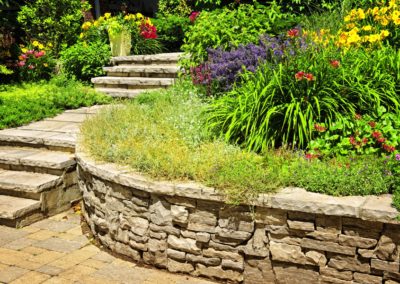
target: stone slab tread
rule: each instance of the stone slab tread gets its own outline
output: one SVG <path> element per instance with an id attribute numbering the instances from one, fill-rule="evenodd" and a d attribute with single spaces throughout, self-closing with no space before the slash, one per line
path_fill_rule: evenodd
<path id="1" fill-rule="evenodd" d="M 143 93 L 158 90 L 163 90 L 162 88 L 148 89 L 131 89 L 113 88 L 96 88 L 95 87 L 96 91 L 104 93 L 116 98 L 134 98 Z"/>
<path id="2" fill-rule="evenodd" d="M 13 220 L 27 215 L 41 208 L 41 202 L 36 200 L 29 199 L 9 196 L 4 195 L 0 195 L 0 219 L 4 219 Z"/>
<path id="3" fill-rule="evenodd" d="M 133 62 L 138 63 L 156 63 L 161 62 L 165 64 L 166 63 L 177 63 L 182 55 L 184 54 L 179 52 L 177 53 L 164 53 L 152 55 L 135 55 L 127 56 L 113 57 L 110 62 L 114 65 L 124 64 Z"/>
<path id="4" fill-rule="evenodd" d="M 179 70 L 179 66 L 169 65 L 139 65 L 134 64 L 136 65 L 120 65 L 108 67 L 103 67 L 104 72 L 123 73 L 148 73 L 169 74 L 177 74 Z"/>
<path id="5" fill-rule="evenodd" d="M 0 163 L 4 164 L 13 165 L 18 165 L 35 167 L 39 167 L 51 169 L 64 169 L 72 166 L 76 164 L 73 153 L 62 152 L 58 151 L 52 151 L 44 149 L 36 148 L 21 147 L 5 146 L 0 146 Z"/>
<path id="6" fill-rule="evenodd" d="M 97 84 L 118 85 L 126 85 L 139 86 L 137 87 L 144 86 L 152 86 L 159 87 L 172 85 L 174 82 L 174 78 L 162 78 L 140 77 L 114 77 L 102 76 L 104 77 L 100 77 L 92 78 L 91 80 L 93 84 Z"/>
<path id="7" fill-rule="evenodd" d="M 45 191 L 54 187 L 62 183 L 62 177 L 57 176 L 48 174 L 35 173 L 23 171 L 0 170 L 0 190 L 6 190 L 16 192 L 20 192 L 39 193 Z"/>

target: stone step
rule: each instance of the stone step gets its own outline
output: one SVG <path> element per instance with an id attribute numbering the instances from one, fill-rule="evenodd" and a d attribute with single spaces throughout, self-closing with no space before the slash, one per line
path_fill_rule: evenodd
<path id="1" fill-rule="evenodd" d="M 51 190 L 63 184 L 63 177 L 47 174 L 35 173 L 23 171 L 19 171 L 5 170 L 0 169 L 0 194 L 31 199 L 40 200 L 41 194 L 43 192 Z"/>
<path id="2" fill-rule="evenodd" d="M 177 52 L 179 53 L 166 53 L 151 55 L 135 55 L 129 56 L 113 57 L 111 60 L 112 65 L 133 64 L 147 64 L 145 65 L 154 64 L 159 64 L 168 65 L 166 64 L 176 65 L 183 54 L 184 53 Z"/>
<path id="3" fill-rule="evenodd" d="M 118 98 L 130 98 L 128 99 L 134 98 L 143 93 L 158 90 L 162 89 L 132 89 L 112 88 L 96 88 L 96 91 L 104 93 L 110 95 L 111 97 Z"/>
<path id="4" fill-rule="evenodd" d="M 62 151 L 74 153 L 75 149 L 76 139 L 77 133 L 65 133 L 54 131 L 41 130 L 31 129 L 13 128 L 15 129 L 8 129 L 0 130 L 0 145 L 7 146 L 19 146 L 23 147 L 26 146 L 38 148 L 44 148 L 57 151 Z"/>
<path id="5" fill-rule="evenodd" d="M 179 67 L 175 65 L 116 65 L 118 66 L 104 67 L 103 68 L 104 71 L 107 72 L 107 76 L 122 77 L 141 77 L 164 78 L 174 78 L 178 77 Z"/>
<path id="6" fill-rule="evenodd" d="M 100 87 L 101 88 L 113 88 L 136 89 L 144 89 L 165 88 L 175 83 L 173 78 L 149 78 L 143 77 L 145 78 L 139 77 L 109 77 L 105 76 L 101 77 L 92 78 L 92 82 L 96 88 Z"/>
<path id="7" fill-rule="evenodd" d="M 41 212 L 41 202 L 36 200 L 29 199 L 9 196 L 4 195 L 0 195 L 0 225 L 3 225 L 13 227 L 20 227 L 28 225 L 43 218 L 44 214 Z"/>
<path id="8" fill-rule="evenodd" d="M 55 175 L 61 175 L 67 171 L 73 170 L 76 164 L 73 153 L 46 150 L 46 149 L 22 147 L 0 146 L 0 168 L 8 170 L 37 172 L 40 173 L 49 173 Z"/>

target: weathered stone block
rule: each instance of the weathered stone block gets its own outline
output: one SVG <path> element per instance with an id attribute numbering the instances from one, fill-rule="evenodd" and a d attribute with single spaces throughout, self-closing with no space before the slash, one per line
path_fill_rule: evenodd
<path id="1" fill-rule="evenodd" d="M 210 241 L 211 235 L 208 233 L 207 233 L 200 232 L 196 233 L 196 241 L 202 243 L 208 243 Z"/>
<path id="2" fill-rule="evenodd" d="M 364 273 L 370 273 L 370 266 L 368 262 L 366 261 L 357 259 L 357 258 L 345 256 L 341 256 L 337 255 L 330 258 L 329 263 L 328 261 L 328 266 L 334 268 L 338 270 L 353 271 Z"/>
<path id="3" fill-rule="evenodd" d="M 167 196 L 166 199 L 169 203 L 178 205 L 190 208 L 195 208 L 196 206 L 196 201 L 195 199 L 191 199 L 187 198 L 179 197 L 174 196 L 174 197 Z"/>
<path id="4" fill-rule="evenodd" d="M 394 260 L 396 256 L 397 248 L 397 247 L 393 240 L 389 236 L 383 235 L 382 235 L 378 243 L 374 252 L 374 255 L 380 259 L 385 260 Z"/>
<path id="5" fill-rule="evenodd" d="M 175 236 L 171 235 L 169 235 L 167 240 L 168 242 L 169 247 L 182 251 L 183 251 L 194 254 L 199 254 L 201 253 L 201 249 L 197 246 L 196 241 L 192 239 L 179 238 Z"/>
<path id="6" fill-rule="evenodd" d="M 197 210 L 197 211 L 189 215 L 189 218 L 188 229 L 193 231 L 204 232 L 213 233 L 215 232 L 215 228 L 217 224 L 217 220 L 216 215 L 210 212 Z"/>
<path id="7" fill-rule="evenodd" d="M 319 230 L 315 231 L 314 231 L 307 234 L 307 237 L 323 241 L 333 242 L 337 242 L 339 241 L 338 234 L 322 231 L 317 231 Z"/>
<path id="8" fill-rule="evenodd" d="M 301 264 L 305 264 L 308 262 L 306 258 L 306 257 L 302 251 L 300 246 L 290 245 L 284 243 L 280 243 L 270 242 L 270 251 L 272 256 L 272 260 L 274 261 L 278 261 L 292 263 Z"/>
<path id="9" fill-rule="evenodd" d="M 350 271 L 339 271 L 333 268 L 329 267 L 321 267 L 320 269 L 320 273 L 321 275 L 333 278 L 335 278 L 343 280 L 348 280 L 348 281 L 352 280 L 353 276 L 353 273 Z"/>
<path id="10" fill-rule="evenodd" d="M 278 284 L 286 284 L 288 283 L 293 284 L 316 283 L 318 283 L 319 279 L 319 274 L 317 271 L 309 269 L 291 265 L 283 264 L 274 264 L 274 270 L 276 278 Z"/>
<path id="11" fill-rule="evenodd" d="M 214 258 L 229 259 L 236 261 L 242 261 L 243 259 L 243 257 L 238 253 L 229 252 L 225 251 L 219 251 L 212 248 L 208 248 L 203 250 L 203 256 Z"/>
<path id="12" fill-rule="evenodd" d="M 149 239 L 147 246 L 148 250 L 153 252 L 160 251 L 165 251 L 167 248 L 167 244 L 166 240 Z"/>
<path id="13" fill-rule="evenodd" d="M 157 225 L 162 226 L 171 225 L 172 221 L 172 217 L 169 204 L 160 200 L 155 200 L 155 201 L 152 205 L 151 204 L 149 209 L 151 213 L 151 222 Z"/>
<path id="14" fill-rule="evenodd" d="M 243 261 L 235 262 L 237 261 L 228 260 L 224 259 L 223 261 L 222 259 L 221 267 L 224 269 L 231 269 L 237 271 L 243 271 L 244 269 L 244 263 Z"/>
<path id="15" fill-rule="evenodd" d="M 167 256 L 165 252 L 156 251 L 156 252 L 145 251 L 144 253 L 143 251 L 143 259 L 144 263 L 148 264 L 153 265 L 160 268 L 166 268 L 168 259 L 167 260 Z"/>
<path id="16" fill-rule="evenodd" d="M 313 214 L 303 212 L 295 211 L 289 211 L 288 214 L 288 219 L 298 221 L 308 221 L 314 223 L 315 219 L 315 215 Z"/>
<path id="17" fill-rule="evenodd" d="M 399 272 L 399 263 L 397 262 L 392 262 L 384 261 L 376 259 L 371 259 L 371 268 L 384 271 L 395 272 Z"/>
<path id="18" fill-rule="evenodd" d="M 203 264 L 207 266 L 217 266 L 222 263 L 220 258 L 209 258 L 197 255 L 189 254 L 190 253 L 186 254 L 186 260 L 190 262 Z"/>
<path id="19" fill-rule="evenodd" d="M 232 230 L 227 229 L 219 227 L 218 226 L 215 230 L 216 235 L 219 237 L 228 239 L 232 239 L 241 241 L 245 241 L 249 239 L 252 235 L 251 233 L 242 231 Z"/>
<path id="20" fill-rule="evenodd" d="M 255 211 L 255 222 L 258 223 L 269 225 L 278 225 L 283 226 L 281 225 L 286 225 L 287 219 L 287 215 L 286 211 L 276 209 L 272 209 L 261 207 L 257 207 Z"/>
<path id="21" fill-rule="evenodd" d="M 185 207 L 176 205 L 172 205 L 171 208 L 172 220 L 177 223 L 186 224 L 188 221 L 189 213 L 187 209 Z"/>
<path id="22" fill-rule="evenodd" d="M 314 231 L 315 229 L 314 224 L 313 222 L 295 221 L 289 220 L 287 221 L 289 229 L 305 231 Z"/>
<path id="23" fill-rule="evenodd" d="M 235 282 L 239 282 L 243 281 L 243 276 L 240 272 L 229 270 L 225 270 L 220 267 L 207 267 L 201 264 L 197 264 L 196 267 L 196 272 L 195 270 L 196 275 L 204 276 L 208 277 L 213 278 L 228 280 Z"/>
<path id="24" fill-rule="evenodd" d="M 159 233 L 166 233 L 171 235 L 178 236 L 180 235 L 180 230 L 172 226 L 159 226 L 151 223 L 149 227 L 151 231 Z"/>
<path id="25" fill-rule="evenodd" d="M 346 246 L 349 246 L 361 248 L 370 248 L 375 247 L 376 243 L 377 245 L 377 241 L 376 239 L 372 239 L 355 236 L 341 235 L 339 235 L 339 244 Z"/>
<path id="26" fill-rule="evenodd" d="M 357 253 L 361 256 L 365 258 L 375 258 L 374 254 L 374 250 L 362 249 L 358 249 Z"/>
<path id="27" fill-rule="evenodd" d="M 193 265 L 190 263 L 180 262 L 170 259 L 168 259 L 167 266 L 168 271 L 175 273 L 189 273 L 193 271 L 194 269 Z"/>
<path id="28" fill-rule="evenodd" d="M 186 259 L 186 253 L 181 251 L 176 250 L 168 248 L 167 251 L 167 255 L 168 257 L 176 260 L 185 261 Z"/>
<path id="29" fill-rule="evenodd" d="M 307 262 L 321 267 L 326 265 L 327 260 L 325 254 L 315 251 L 309 251 L 305 253 L 305 254 Z"/>
<path id="30" fill-rule="evenodd" d="M 269 234 L 268 237 L 270 241 L 273 241 L 279 243 L 284 243 L 292 245 L 296 245 L 300 246 L 300 245 L 302 238 L 293 237 L 285 235 L 279 235 Z"/>
<path id="31" fill-rule="evenodd" d="M 267 246 L 268 242 L 268 237 L 267 239 L 265 228 L 257 228 L 254 233 L 252 238 L 249 240 L 247 244 L 239 248 L 239 251 L 243 252 L 246 255 L 254 256 L 265 257 L 269 254 L 269 250 Z"/>
<path id="32" fill-rule="evenodd" d="M 125 244 L 118 242 L 115 243 L 114 251 L 117 253 L 127 256 L 132 259 L 136 261 L 140 261 L 141 257 L 139 252 L 137 250 L 133 249 L 129 246 Z"/>
<path id="33" fill-rule="evenodd" d="M 243 274 L 245 284 L 257 284 L 276 283 L 275 279 L 275 275 L 272 268 L 271 261 L 268 259 L 250 258 L 245 261 L 245 266 Z"/>
<path id="34" fill-rule="evenodd" d="M 358 283 L 367 284 L 382 284 L 382 278 L 383 277 L 366 274 L 355 272 L 353 276 L 355 281 Z"/>
<path id="35" fill-rule="evenodd" d="M 341 254 L 350 255 L 355 255 L 356 248 L 352 247 L 342 246 L 336 243 L 331 242 L 327 242 L 309 239 L 304 238 L 300 243 L 301 247 L 305 248 L 318 250 L 337 253 Z"/>
<path id="36" fill-rule="evenodd" d="M 197 239 L 196 238 L 196 233 L 191 231 L 185 230 L 181 230 L 181 235 L 185 238 Z"/>
<path id="37" fill-rule="evenodd" d="M 129 222 L 131 227 L 131 230 L 134 234 L 143 236 L 147 234 L 147 231 L 149 227 L 149 221 L 146 219 L 137 217 L 133 217 L 128 219 Z"/>
<path id="38" fill-rule="evenodd" d="M 317 230 L 319 231 L 328 233 L 337 234 L 341 233 L 342 229 L 342 221 L 341 217 L 337 216 L 330 216 L 318 215 L 316 218 L 315 222 Z"/>
<path id="39" fill-rule="evenodd" d="M 319 280 L 320 280 L 319 284 L 351 284 L 355 283 L 353 281 L 343 280 L 331 277 L 325 276 L 321 276 Z"/>

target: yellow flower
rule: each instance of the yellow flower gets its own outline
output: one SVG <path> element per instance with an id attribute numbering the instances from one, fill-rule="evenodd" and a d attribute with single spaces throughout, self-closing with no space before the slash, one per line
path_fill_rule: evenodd
<path id="1" fill-rule="evenodd" d="M 43 63 L 44 68 L 45 67 L 48 67 L 48 63 Z"/>
<path id="2" fill-rule="evenodd" d="M 53 48 L 53 44 L 49 42 L 47 45 L 47 46 L 51 48 L 52 46 Z"/>
<path id="3" fill-rule="evenodd" d="M 367 26 L 363 26 L 362 29 L 364 31 L 371 31 L 372 30 L 372 26 L 370 25 L 365 25 Z"/>
<path id="4" fill-rule="evenodd" d="M 144 17 L 141 13 L 137 13 L 136 16 L 137 18 L 141 20 L 142 19 L 144 19 Z"/>
<path id="5" fill-rule="evenodd" d="M 32 44 L 34 47 L 38 47 L 40 43 L 39 42 L 35 40 L 35 41 L 32 42 Z"/>
<path id="6" fill-rule="evenodd" d="M 109 13 L 105 13 L 104 16 L 104 18 L 107 19 L 111 17 L 111 13 L 107 12 Z"/>
<path id="7" fill-rule="evenodd" d="M 82 29 L 84 30 L 88 30 L 92 25 L 92 23 L 90 22 L 85 22 L 84 24 L 83 22 Z"/>
<path id="8" fill-rule="evenodd" d="M 372 10 L 372 13 L 375 17 L 379 12 L 379 7 L 374 7 Z"/>
<path id="9" fill-rule="evenodd" d="M 100 24 L 98 21 L 94 21 L 93 26 L 98 27 Z"/>
<path id="10" fill-rule="evenodd" d="M 370 43 L 374 43 L 380 41 L 380 35 L 378 34 L 373 34 L 369 36 L 369 41 Z"/>
<path id="11" fill-rule="evenodd" d="M 350 22 L 351 21 L 351 17 L 352 16 L 348 15 L 344 17 L 344 21 L 346 22 Z"/>
<path id="12" fill-rule="evenodd" d="M 389 34 L 390 34 L 388 30 L 382 30 L 380 34 L 381 39 L 383 39 L 389 36 Z"/>
<path id="13" fill-rule="evenodd" d="M 389 23 L 388 19 L 385 17 L 383 18 L 382 18 L 380 23 L 381 23 L 382 26 L 387 26 Z"/>
<path id="14" fill-rule="evenodd" d="M 43 44 L 39 44 L 38 47 L 40 49 L 44 49 L 44 45 Z"/>
<path id="15" fill-rule="evenodd" d="M 358 19 L 362 20 L 365 19 L 366 15 L 365 17 L 365 13 L 364 10 L 359 8 L 357 11 L 358 15 Z"/>
<path id="16" fill-rule="evenodd" d="M 84 37 L 84 33 L 80 33 L 79 38 L 83 39 L 82 38 Z"/>
<path id="17" fill-rule="evenodd" d="M 347 30 L 348 29 L 351 29 L 355 27 L 356 25 L 354 23 L 350 23 L 346 25 Z"/>
<path id="18" fill-rule="evenodd" d="M 24 53 L 25 53 L 29 50 L 28 49 L 24 47 L 25 48 L 21 48 L 21 52 Z"/>

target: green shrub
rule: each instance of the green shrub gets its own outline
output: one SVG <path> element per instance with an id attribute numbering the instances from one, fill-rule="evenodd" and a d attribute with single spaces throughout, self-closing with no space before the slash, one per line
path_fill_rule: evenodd
<path id="1" fill-rule="evenodd" d="M 48 82 L 43 82 L 18 85 L 3 85 L 0 89 L 0 129 L 11 127 L 16 127 L 34 121 L 53 116 L 61 112 L 65 109 L 70 109 L 106 103 L 110 101 L 110 97 L 96 93 L 93 89 L 84 86 L 80 83 L 61 76 L 54 78 Z"/>
<path id="2" fill-rule="evenodd" d="M 142 37 L 141 35 L 132 33 L 131 52 L 132 55 L 155 54 L 160 53 L 164 51 L 164 47 L 162 43 L 158 38 L 154 39 L 147 39 Z"/>
<path id="3" fill-rule="evenodd" d="M 62 51 L 60 59 L 61 59 L 63 72 L 70 76 L 70 77 L 74 76 L 78 79 L 85 81 L 90 81 L 91 78 L 103 75 L 104 74 L 103 67 L 108 64 L 111 57 L 110 46 L 104 42 L 99 41 L 87 43 L 83 42 L 79 42 L 72 46 Z"/>
<path id="4" fill-rule="evenodd" d="M 174 15 L 182 17 L 188 17 L 192 9 L 187 0 L 159 0 L 158 3 L 158 7 L 157 16 L 163 17 L 164 16 L 172 16 Z"/>
<path id="5" fill-rule="evenodd" d="M 268 7 L 260 5 L 241 4 L 235 9 L 226 7 L 209 12 L 207 11 L 202 11 L 195 21 L 193 25 L 191 25 L 186 33 L 185 43 L 182 47 L 183 51 L 191 56 L 189 61 L 183 61 L 182 63 L 185 67 L 199 64 L 207 59 L 207 49 L 219 47 L 226 50 L 233 47 L 236 47 L 241 44 L 254 43 L 258 42 L 260 34 L 269 33 L 276 33 L 289 27 L 294 23 L 294 18 L 288 14 L 282 13 L 279 6 L 272 4 Z"/>
<path id="6" fill-rule="evenodd" d="M 227 139 L 254 151 L 261 151 L 269 148 L 288 144 L 292 147 L 305 148 L 312 137 L 315 121 L 325 124 L 328 128 L 336 121 L 340 120 L 345 116 L 353 116 L 356 112 L 363 113 L 376 111 L 380 105 L 391 111 L 397 112 L 399 105 L 397 90 L 399 89 L 398 80 L 400 64 L 400 53 L 391 49 L 373 51 L 353 50 L 343 53 L 335 49 L 324 48 L 320 50 L 310 48 L 276 65 L 268 62 L 255 73 L 249 73 L 242 79 L 243 83 L 235 88 L 224 97 L 215 100 L 210 108 L 209 127 Z M 339 64 L 332 66 L 332 59 Z M 307 74 L 312 77 L 307 79 Z"/>
<path id="7" fill-rule="evenodd" d="M 183 44 L 185 33 L 190 24 L 189 18 L 187 16 L 183 17 L 174 15 L 170 15 L 168 16 L 164 16 L 159 18 L 153 19 L 153 23 L 156 25 L 157 29 L 158 38 L 166 49 L 166 50 L 171 52 L 180 50 L 180 48 Z"/>
<path id="8" fill-rule="evenodd" d="M 17 18 L 23 29 L 26 33 L 29 41 L 35 39 L 45 43 L 53 43 L 55 53 L 59 52 L 62 45 L 71 45 L 75 43 L 77 39 L 83 19 L 83 12 L 89 9 L 89 6 L 86 1 L 76 0 L 38 0 L 29 2 L 24 6 L 22 6 Z"/>

